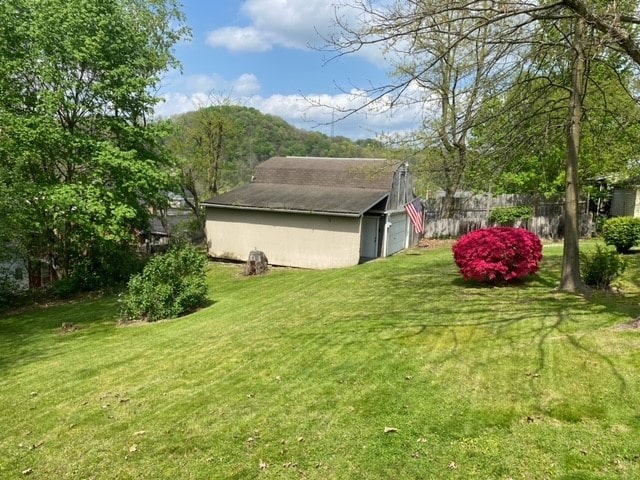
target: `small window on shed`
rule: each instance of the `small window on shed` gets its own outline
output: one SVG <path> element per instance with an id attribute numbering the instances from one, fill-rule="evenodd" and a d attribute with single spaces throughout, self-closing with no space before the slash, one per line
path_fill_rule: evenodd
<path id="1" fill-rule="evenodd" d="M 16 267 L 14 271 L 14 279 L 20 281 L 22 281 L 24 277 L 23 276 L 23 269 L 20 267 Z"/>

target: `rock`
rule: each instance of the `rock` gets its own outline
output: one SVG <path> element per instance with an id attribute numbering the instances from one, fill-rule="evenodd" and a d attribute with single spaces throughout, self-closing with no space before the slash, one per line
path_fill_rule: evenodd
<path id="1" fill-rule="evenodd" d="M 250 252 L 245 268 L 244 274 L 247 276 L 254 275 L 262 275 L 268 271 L 268 260 L 266 256 L 262 251 L 255 250 Z"/>

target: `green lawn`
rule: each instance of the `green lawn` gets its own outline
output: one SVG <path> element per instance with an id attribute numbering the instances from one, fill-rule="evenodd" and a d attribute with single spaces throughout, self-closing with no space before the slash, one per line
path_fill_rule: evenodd
<path id="1" fill-rule="evenodd" d="M 458 275 L 449 249 L 415 251 L 352 268 L 323 271 L 275 270 L 262 278 L 241 277 L 242 266 L 212 265 L 209 271 L 212 305 L 185 318 L 145 325 L 117 326 L 117 298 L 102 298 L 0 317 L 0 478 L 48 479 L 208 479 L 212 478 L 375 479 L 583 479 L 640 478 L 640 332 L 613 328 L 640 315 L 640 255 L 629 255 L 629 268 L 619 283 L 622 293 L 594 294 L 588 299 L 552 291 L 558 282 L 561 247 L 547 247 L 540 274 L 518 286 L 487 288 L 466 285 Z M 72 322 L 78 329 L 63 334 L 62 322 Z"/>

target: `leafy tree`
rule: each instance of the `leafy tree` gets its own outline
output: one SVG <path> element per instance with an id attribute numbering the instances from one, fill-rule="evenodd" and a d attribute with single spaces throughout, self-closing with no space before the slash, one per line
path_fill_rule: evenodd
<path id="1" fill-rule="evenodd" d="M 515 67 L 516 71 L 523 71 L 541 55 L 556 56 L 568 67 L 567 100 L 564 122 L 565 130 L 564 167 L 565 227 L 562 275 L 559 289 L 568 291 L 581 292 L 586 288 L 580 276 L 579 259 L 578 197 L 579 189 L 579 163 L 585 102 L 588 92 L 586 88 L 590 55 L 596 55 L 615 72 L 629 66 L 629 61 L 634 62 L 633 69 L 640 65 L 640 44 L 636 38 L 636 25 L 640 24 L 634 1 L 608 2 L 581 0 L 561 0 L 557 2 L 513 2 L 498 0 L 456 0 L 445 2 L 434 0 L 409 0 L 396 2 L 390 6 L 381 8 L 375 3 L 364 0 L 353 0 L 350 4 L 367 22 L 355 28 L 343 23 L 343 32 L 330 41 L 340 54 L 350 53 L 372 44 L 383 44 L 389 55 L 411 58 L 417 53 L 419 59 L 420 45 L 415 39 L 422 39 L 424 44 L 444 34 L 454 34 L 452 45 L 468 45 L 470 50 L 479 42 L 487 48 L 494 45 L 508 46 L 500 60 L 493 63 L 493 68 L 499 72 Z M 388 85 L 374 90 L 375 99 L 389 96 L 398 99 L 415 84 L 415 74 L 397 78 Z M 514 85 L 522 76 L 505 77 L 504 87 Z M 426 64 L 422 68 L 427 71 L 434 65 Z M 510 129 L 516 129 L 518 125 L 509 125 Z"/>
<path id="2" fill-rule="evenodd" d="M 467 173 L 467 182 L 474 188 L 486 188 L 487 178 L 491 178 L 492 185 L 498 193 L 530 193 L 547 198 L 561 196 L 564 191 L 566 146 L 565 133 L 570 84 L 569 65 L 556 55 L 553 59 L 539 58 L 529 64 L 516 85 L 507 94 L 484 105 L 488 121 L 474 129 L 473 147 L 478 150 L 481 160 L 475 163 Z M 639 155 L 640 109 L 629 93 L 634 90 L 634 77 L 627 67 L 614 71 L 596 55 L 592 54 L 586 73 L 587 90 L 589 94 L 585 96 L 579 177 L 582 189 L 596 178 L 614 174 L 619 177 L 627 176 L 629 160 Z M 607 62 L 613 59 L 609 56 Z"/>
<path id="3" fill-rule="evenodd" d="M 173 0 L 16 0 L 0 3 L 0 152 L 0 200 L 14 232 L 10 240 L 24 248 L 32 260 L 46 259 L 54 268 L 59 279 L 73 274 L 74 266 L 97 250 L 104 251 L 104 243 L 125 248 L 130 244 L 136 229 L 144 229 L 148 220 L 148 206 L 162 202 L 168 179 L 165 166 L 169 163 L 159 144 L 164 132 L 163 124 L 149 124 L 148 117 L 159 99 L 154 92 L 164 71 L 178 64 L 170 49 L 187 31 L 183 24 L 183 17 Z"/>
<path id="4" fill-rule="evenodd" d="M 477 161 L 478 157 L 469 145 L 474 127 L 485 123 L 484 112 L 481 106 L 487 97 L 494 95 L 500 90 L 502 84 L 511 74 L 511 69 L 496 69 L 496 65 L 511 49 L 511 45 L 497 44 L 492 45 L 487 40 L 494 34 L 489 26 L 482 26 L 470 42 L 459 42 L 458 37 L 467 26 L 467 21 L 460 12 L 450 10 L 441 12 L 438 22 L 445 26 L 439 34 L 426 38 L 417 31 L 409 29 L 408 33 L 414 45 L 410 62 L 402 57 L 395 67 L 395 73 L 419 85 L 422 95 L 409 99 L 431 107 L 431 111 L 423 120 L 423 127 L 417 134 L 417 140 L 426 147 L 424 158 L 430 176 L 445 193 L 442 215 L 447 216 L 451 214 L 453 195 L 462 187 L 467 170 Z M 387 28 L 392 28 L 398 19 L 394 18 Z"/>

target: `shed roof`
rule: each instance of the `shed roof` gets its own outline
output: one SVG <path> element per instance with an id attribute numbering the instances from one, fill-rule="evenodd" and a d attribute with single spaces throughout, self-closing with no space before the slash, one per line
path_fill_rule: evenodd
<path id="1" fill-rule="evenodd" d="M 359 216 L 388 197 L 393 185 L 394 174 L 401 163 L 381 159 L 306 157 L 273 157 L 258 165 L 251 184 L 236 189 L 203 202 L 207 206 L 244 209 L 264 210 Z"/>
<path id="2" fill-rule="evenodd" d="M 318 214 L 331 214 L 349 216 L 359 216 L 363 214 L 388 196 L 388 191 L 357 188 L 327 187 L 253 183 L 205 201 L 205 205 L 224 208 L 281 211 Z"/>

